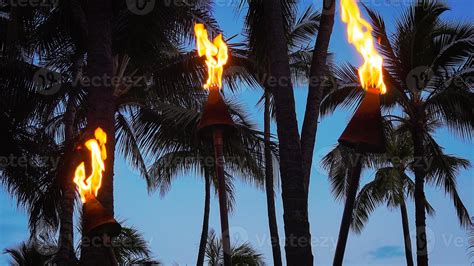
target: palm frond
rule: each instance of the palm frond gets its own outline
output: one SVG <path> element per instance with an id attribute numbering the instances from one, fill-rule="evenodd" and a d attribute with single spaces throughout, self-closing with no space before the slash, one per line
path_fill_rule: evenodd
<path id="1" fill-rule="evenodd" d="M 333 74 L 336 78 L 336 80 L 342 81 L 342 83 L 332 87 L 330 91 L 326 95 L 323 99 L 320 106 L 320 112 L 323 117 L 335 111 L 336 108 L 340 106 L 344 108 L 353 108 L 358 105 L 362 98 L 364 93 L 362 88 L 361 88 L 356 68 L 351 65 L 347 64 L 340 67 L 336 67 Z"/>
<path id="2" fill-rule="evenodd" d="M 249 243 L 243 243 L 239 245 L 235 245 L 231 247 L 231 254 L 232 264 L 239 265 L 251 265 L 256 266 L 265 265 L 263 255 L 255 250 Z M 209 265 L 223 265 L 223 249 L 221 240 L 217 237 L 215 232 L 212 228 L 209 233 L 206 250 L 206 258 Z"/>
<path id="3" fill-rule="evenodd" d="M 172 152 L 160 156 L 151 166 L 148 171 L 151 181 L 148 188 L 151 193 L 158 188 L 163 197 L 169 190 L 171 188 L 172 182 L 177 177 L 184 173 L 194 170 L 196 171 L 200 169 L 200 165 L 201 161 L 196 157 L 194 153 L 190 151 L 184 151 L 180 150 Z"/>
<path id="4" fill-rule="evenodd" d="M 23 242 L 19 247 L 15 248 L 9 248 L 4 251 L 4 254 L 8 254 L 11 258 L 11 265 L 43 265 L 51 258 L 51 254 L 50 256 L 46 256 L 38 252 L 34 246 L 30 243 Z"/>
<path id="5" fill-rule="evenodd" d="M 124 156 L 134 168 L 138 169 L 147 182 L 148 187 L 150 187 L 151 179 L 148 174 L 144 158 L 141 152 L 136 135 L 127 119 L 122 113 L 118 112 L 116 116 L 116 135 L 118 147 L 123 156 Z"/>
<path id="6" fill-rule="evenodd" d="M 371 213 L 381 204 L 386 203 L 389 208 L 398 207 L 404 199 L 404 181 L 401 176 L 401 170 L 393 167 L 385 167 L 377 170 L 374 180 L 366 184 L 360 191 L 356 199 L 356 204 L 354 209 L 353 220 L 351 227 L 355 232 L 360 233 L 363 229 Z"/>
<path id="7" fill-rule="evenodd" d="M 428 137 L 427 141 L 428 157 L 427 161 L 429 162 L 427 173 L 427 182 L 433 183 L 435 185 L 444 189 L 446 194 L 450 195 L 456 210 L 459 220 L 461 226 L 466 227 L 470 226 L 471 222 L 469 213 L 457 191 L 457 187 L 456 178 L 460 169 L 468 169 L 471 163 L 467 160 L 453 156 L 444 154 L 441 147 L 437 145 L 433 138 Z"/>
<path id="8" fill-rule="evenodd" d="M 127 265 L 135 261 L 144 261 L 152 262 L 151 255 L 151 251 L 148 243 L 145 239 L 143 235 L 136 229 L 132 227 L 124 227 L 118 237 L 114 239 L 113 248 L 115 254 L 120 265 Z"/>
<path id="9" fill-rule="evenodd" d="M 290 30 L 287 37 L 290 50 L 294 49 L 294 47 L 307 47 L 310 41 L 315 37 L 319 27 L 319 22 L 321 18 L 321 15 L 319 11 L 315 11 L 313 6 L 310 4 L 298 18 Z"/>

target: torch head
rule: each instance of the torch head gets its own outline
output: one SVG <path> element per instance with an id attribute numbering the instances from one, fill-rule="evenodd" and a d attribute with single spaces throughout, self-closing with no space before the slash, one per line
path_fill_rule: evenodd
<path id="1" fill-rule="evenodd" d="M 364 99 L 343 133 L 339 139 L 339 143 L 355 148 L 356 152 L 363 153 L 367 152 L 374 153 L 383 153 L 385 150 L 385 141 L 383 131 L 383 123 L 380 110 L 380 103 L 379 94 L 386 94 L 387 88 L 384 79 L 383 58 L 376 48 L 374 39 L 372 34 L 373 28 L 371 24 L 363 18 L 356 0 L 341 0 L 341 17 L 343 22 L 347 24 L 347 34 L 349 43 L 353 44 L 364 60 L 363 65 L 359 67 L 358 72 L 361 85 L 367 92 Z"/>
<path id="2" fill-rule="evenodd" d="M 201 119 L 197 127 L 200 134 L 206 136 L 210 134 L 213 128 L 217 128 L 221 129 L 225 132 L 231 132 L 235 130 L 235 125 L 228 111 L 228 108 L 221 95 L 218 88 L 216 87 L 210 89 L 207 101 L 204 107 Z"/>
<path id="3" fill-rule="evenodd" d="M 340 144 L 354 148 L 358 153 L 382 153 L 386 151 L 383 123 L 380 108 L 380 97 L 378 94 L 370 93 L 366 93 L 360 105 L 344 131 L 343 132 L 338 141 Z"/>
<path id="4" fill-rule="evenodd" d="M 107 235 L 111 237 L 115 237 L 119 235 L 122 228 L 120 224 L 116 221 L 112 215 L 94 196 L 89 196 L 85 204 L 83 205 L 84 225 L 84 231 L 86 235 L 91 236 L 98 236 Z"/>

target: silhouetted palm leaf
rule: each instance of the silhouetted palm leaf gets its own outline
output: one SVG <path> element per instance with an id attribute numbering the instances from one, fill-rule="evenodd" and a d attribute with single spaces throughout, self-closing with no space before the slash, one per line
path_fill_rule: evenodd
<path id="1" fill-rule="evenodd" d="M 264 265 L 263 255 L 259 253 L 248 243 L 244 243 L 237 246 L 231 247 L 231 251 L 232 265 L 250 265 L 255 266 Z M 211 229 L 209 233 L 206 250 L 206 258 L 209 265 L 215 266 L 223 264 L 223 250 L 221 240 L 216 236 L 215 231 Z"/>

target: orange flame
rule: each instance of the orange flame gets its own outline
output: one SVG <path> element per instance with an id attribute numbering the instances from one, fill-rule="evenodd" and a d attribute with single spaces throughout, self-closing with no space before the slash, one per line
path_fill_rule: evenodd
<path id="1" fill-rule="evenodd" d="M 208 89 L 217 87 L 218 88 L 222 88 L 222 81 L 223 67 L 226 63 L 228 59 L 228 49 L 225 43 L 222 38 L 222 34 L 220 34 L 211 42 L 208 37 L 208 33 L 203 24 L 197 23 L 194 27 L 195 35 L 196 37 L 198 54 L 200 57 L 206 55 L 206 64 L 208 68 L 208 79 L 205 85 L 204 83 L 204 88 Z"/>
<path id="2" fill-rule="evenodd" d="M 85 203 L 89 197 L 93 195 L 97 196 L 102 183 L 102 176 L 105 169 L 105 161 L 107 157 L 106 149 L 105 145 L 107 141 L 107 135 L 100 127 L 95 130 L 94 135 L 95 139 L 90 139 L 85 142 L 85 147 L 90 151 L 92 172 L 91 175 L 86 178 L 85 162 L 81 162 L 77 167 L 75 171 L 74 182 L 78 187 L 82 202 Z"/>
<path id="3" fill-rule="evenodd" d="M 374 40 L 372 36 L 373 27 L 368 22 L 361 17 L 360 11 L 355 0 L 341 0 L 341 8 L 342 10 L 341 15 L 342 19 L 347 25 L 347 32 L 349 43 L 353 44 L 359 53 L 363 56 L 364 64 L 359 69 L 359 77 L 363 88 L 370 92 L 385 94 L 387 89 L 383 79 L 382 67 L 383 63 L 383 59 L 377 52 L 374 46 Z"/>

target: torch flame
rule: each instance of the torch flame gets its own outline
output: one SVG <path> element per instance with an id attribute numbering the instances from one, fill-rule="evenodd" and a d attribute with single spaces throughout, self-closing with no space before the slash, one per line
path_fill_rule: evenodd
<path id="1" fill-rule="evenodd" d="M 214 88 L 222 88 L 222 81 L 223 67 L 226 63 L 228 59 L 228 49 L 225 43 L 222 38 L 222 34 L 220 34 L 211 42 L 208 37 L 208 33 L 203 24 L 197 23 L 199 24 L 195 24 L 194 28 L 197 44 L 197 50 L 200 57 L 206 55 L 206 64 L 208 68 L 208 79 L 204 87 L 205 89 Z"/>
<path id="2" fill-rule="evenodd" d="M 105 145 L 107 141 L 107 135 L 100 127 L 95 130 L 94 135 L 95 139 L 90 139 L 85 142 L 85 147 L 90 151 L 92 172 L 91 171 L 91 175 L 86 178 L 85 162 L 81 162 L 77 167 L 75 171 L 74 182 L 77 186 L 81 197 L 82 202 L 85 203 L 89 197 L 93 195 L 97 196 L 102 183 L 102 176 L 105 169 L 105 161 L 107 157 L 106 149 Z"/>
<path id="3" fill-rule="evenodd" d="M 374 46 L 374 40 L 372 36 L 373 27 L 368 22 L 361 17 L 360 11 L 355 0 L 341 0 L 341 8 L 342 10 L 341 15 L 342 19 L 347 25 L 347 32 L 349 43 L 353 44 L 359 53 L 363 56 L 364 63 L 358 70 L 362 87 L 366 90 L 370 92 L 385 94 L 387 89 L 383 79 L 382 69 L 383 61 L 382 57 L 377 52 Z"/>

